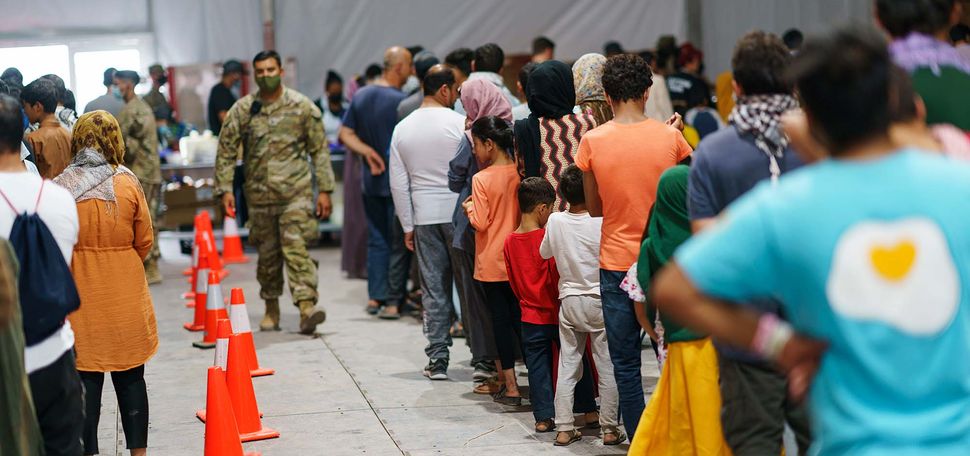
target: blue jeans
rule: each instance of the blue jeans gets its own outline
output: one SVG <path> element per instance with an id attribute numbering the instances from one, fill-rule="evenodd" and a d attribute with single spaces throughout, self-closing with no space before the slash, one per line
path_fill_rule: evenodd
<path id="1" fill-rule="evenodd" d="M 640 327 L 636 318 L 633 303 L 625 291 L 620 289 L 620 285 L 627 272 L 600 270 L 602 306 L 609 349 L 618 391 L 620 413 L 627 433 L 632 439 L 645 406 L 641 370 L 641 356 Z"/>
<path id="2" fill-rule="evenodd" d="M 392 225 L 394 221 L 394 207 L 391 197 L 381 196 L 370 196 L 365 194 L 363 197 L 365 214 L 368 226 L 367 251 L 368 296 L 370 300 L 387 301 L 389 297 L 389 275 L 392 235 Z"/>
<path id="3" fill-rule="evenodd" d="M 546 419 L 553 419 L 555 415 L 554 392 L 554 383 L 552 373 L 554 354 L 559 348 L 559 325 L 540 325 L 522 322 L 522 335 L 523 355 L 528 372 L 529 386 L 529 397 L 533 410 L 534 417 L 537 422 Z M 592 376 L 592 370 L 588 360 L 584 357 L 584 374 L 575 387 L 574 413 L 589 413 L 597 410 L 594 394 Z"/>

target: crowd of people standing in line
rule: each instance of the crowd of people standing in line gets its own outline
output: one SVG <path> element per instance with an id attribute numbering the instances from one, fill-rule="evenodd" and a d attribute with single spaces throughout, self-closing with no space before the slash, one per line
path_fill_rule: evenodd
<path id="1" fill-rule="evenodd" d="M 959 288 L 960 270 L 922 262 L 939 253 L 960 263 L 960 255 L 944 244 L 959 245 L 958 222 L 920 205 L 885 208 L 872 199 L 899 192 L 906 168 L 919 167 L 904 191 L 937 200 L 939 184 L 918 184 L 948 166 L 958 181 L 968 149 L 967 123 L 967 61 L 947 38 L 960 10 L 955 2 L 876 1 L 881 34 L 862 25 L 805 41 L 794 29 L 783 37 L 756 31 L 742 36 L 735 47 L 731 71 L 713 86 L 704 80 L 701 50 L 665 40 L 645 59 L 611 44 L 612 55 L 587 54 L 571 65 L 555 60 L 550 40 L 536 39 L 535 60 L 522 68 L 516 85 L 528 102 L 520 104 L 501 78 L 503 55 L 495 44 L 452 52 L 444 61 L 400 47 L 387 49 L 382 75 L 358 91 L 344 110 L 338 141 L 360 159 L 367 241 L 368 312 L 395 319 L 405 302 L 407 274 L 391 274 L 404 252 L 414 251 L 419 273 L 427 378 L 448 379 L 453 322 L 460 321 L 472 353 L 474 390 L 510 407 L 524 403 L 514 364 L 525 361 L 536 432 L 558 431 L 552 443 L 565 446 L 581 438 L 576 425 L 600 427 L 604 445 L 617 444 L 632 436 L 631 454 L 779 454 L 786 425 L 793 431 L 800 453 L 813 444 L 822 452 L 872 454 L 902 448 L 957 454 L 968 449 L 965 426 L 941 422 L 947 411 L 967 410 L 967 389 L 952 371 L 944 385 L 919 384 L 900 405 L 901 383 L 870 373 L 936 370 L 915 352 L 941 346 L 925 339 L 933 334 L 967 349 L 966 302 L 950 287 L 942 292 L 926 320 L 912 306 L 935 287 L 916 284 L 925 271 L 949 272 L 947 285 Z M 647 405 L 641 378 L 641 330 L 649 335 L 662 366 L 662 376 Z M 649 104 L 657 92 L 668 92 L 673 115 L 653 120 Z M 806 218 L 809 211 L 783 202 L 802 202 L 826 219 L 824 234 Z M 899 356 L 878 348 L 901 337 L 914 345 Z M 402 91 L 414 68 L 420 82 L 419 97 Z M 856 360 L 864 364 L 845 386 L 839 379 Z M 891 317 L 870 306 L 888 300 L 894 307 Z M 849 212 L 826 212 L 824 202 L 846 204 Z M 934 423 L 901 428 L 906 416 Z M 813 378 L 811 407 L 802 401 Z M 840 407 L 838 397 L 851 398 L 854 407 Z M 656 70 L 667 78 L 658 88 Z"/>
<path id="2" fill-rule="evenodd" d="M 399 319 L 407 299 L 410 256 L 417 260 L 428 379 L 447 379 L 456 320 L 472 351 L 474 391 L 510 407 L 524 404 L 515 364 L 524 360 L 536 433 L 557 432 L 551 443 L 561 447 L 582 439 L 579 427 L 598 428 L 605 446 L 631 441 L 630 454 L 780 454 L 785 426 L 794 430 L 799 453 L 842 454 L 965 454 L 970 446 L 968 364 L 970 326 L 965 288 L 968 220 L 955 208 L 970 195 L 970 137 L 970 61 L 947 40 L 967 37 L 954 23 L 961 9 L 954 0 L 877 0 L 874 9 L 883 34 L 871 27 L 840 28 L 802 42 L 799 36 L 752 31 L 737 41 L 728 78 L 719 77 L 713 93 L 702 77 L 702 51 L 662 38 L 653 54 L 626 54 L 616 42 L 569 65 L 554 59 L 554 43 L 537 38 L 533 61 L 520 72 L 517 86 L 528 101 L 521 103 L 501 79 L 504 51 L 495 44 L 453 51 L 441 62 L 433 55 L 396 46 L 387 49 L 382 66 L 358 82 L 349 104 L 342 102 L 340 76 L 327 76 L 326 110 L 341 126 L 327 126 L 321 107 L 281 83 L 282 58 L 264 50 L 252 60 L 259 91 L 213 113 L 222 128 L 215 177 L 226 212 L 234 212 L 238 190 L 250 198 L 252 231 L 261 253 L 257 273 L 267 310 L 260 329 L 278 330 L 284 266 L 304 334 L 311 334 L 326 316 L 317 305 L 316 266 L 306 252 L 314 217 L 329 216 L 334 182 L 326 142 L 348 149 L 366 227 L 367 311 L 386 319 Z M 0 418 L 3 454 L 95 454 L 104 373 L 111 373 L 131 454 L 146 454 L 149 408 L 143 368 L 159 344 L 148 285 L 151 280 L 159 165 L 152 109 L 134 93 L 138 73 L 118 70 L 104 85 L 124 103 L 116 115 L 102 109 L 76 116 L 62 80 L 50 74 L 21 88 L 11 70 L 0 81 L 0 283 L 18 285 L 0 287 L 0 371 L 7 400 Z M 64 292 L 40 299 L 25 249 L 47 243 L 52 274 L 64 275 L 43 285 Z M 661 378 L 647 402 L 641 377 L 642 332 L 646 333 L 662 366 Z M 65 315 L 53 322 L 18 304 L 23 298 Z M 245 151 L 243 189 L 235 188 L 238 150 Z M 231 65 L 220 84 L 229 89 L 243 72 Z M 655 103 L 667 93 L 670 115 Z"/>

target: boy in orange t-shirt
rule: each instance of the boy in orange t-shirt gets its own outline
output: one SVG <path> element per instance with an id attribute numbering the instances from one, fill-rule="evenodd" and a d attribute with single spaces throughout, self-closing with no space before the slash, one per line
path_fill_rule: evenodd
<path id="1" fill-rule="evenodd" d="M 582 136 L 575 164 L 584 171 L 584 186 L 590 216 L 603 216 L 600 256 L 602 305 L 608 343 L 619 395 L 619 404 L 627 434 L 633 436 L 644 408 L 644 401 L 641 372 L 639 327 L 631 299 L 618 287 L 628 270 L 637 259 L 642 235 L 661 174 L 667 169 L 688 158 L 692 151 L 681 132 L 683 124 L 677 113 L 665 124 L 648 118 L 642 113 L 652 83 L 650 67 L 638 55 L 617 55 L 607 60 L 602 80 L 607 99 L 614 111 L 614 119 Z"/>

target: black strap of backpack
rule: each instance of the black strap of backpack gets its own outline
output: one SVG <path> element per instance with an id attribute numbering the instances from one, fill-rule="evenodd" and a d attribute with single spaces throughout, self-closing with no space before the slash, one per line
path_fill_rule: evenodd
<path id="1" fill-rule="evenodd" d="M 34 213 L 36 213 L 39 207 L 44 187 L 46 180 L 42 180 L 41 186 L 35 204 Z M 20 213 L 5 194 L 1 189 L 0 191 L 0 195 L 6 202 L 11 209 L 16 215 Z"/>

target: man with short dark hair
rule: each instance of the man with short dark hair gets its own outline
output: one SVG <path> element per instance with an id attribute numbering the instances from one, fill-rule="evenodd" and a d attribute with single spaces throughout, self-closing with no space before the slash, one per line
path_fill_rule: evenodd
<path id="1" fill-rule="evenodd" d="M 334 188 L 334 176 L 319 108 L 304 95 L 282 84 L 284 72 L 279 54 L 274 51 L 262 51 L 253 58 L 253 65 L 258 91 L 247 95 L 235 103 L 226 115 L 220 136 L 215 168 L 215 187 L 227 215 L 235 216 L 236 200 L 232 189 L 240 151 L 246 179 L 244 188 L 250 214 L 250 239 L 258 248 L 257 279 L 260 285 L 260 297 L 265 301 L 265 313 L 260 325 L 262 331 L 280 330 L 280 314 L 279 299 L 283 292 L 285 266 L 293 303 L 299 310 L 299 333 L 313 336 L 318 325 L 324 322 L 326 314 L 317 304 L 319 298 L 317 264 L 309 255 L 306 245 L 319 237 L 319 225 L 314 216 L 326 220 L 333 209 L 330 194 Z M 314 201 L 311 175 L 315 175 L 319 193 Z"/>
<path id="2" fill-rule="evenodd" d="M 620 408 L 627 435 L 634 436 L 644 405 L 643 387 L 641 378 L 640 329 L 631 300 L 620 284 L 636 260 L 649 211 L 655 201 L 658 182 L 663 171 L 687 159 L 692 151 L 681 132 L 684 125 L 677 114 L 665 124 L 646 117 L 644 111 L 652 81 L 650 68 L 640 56 L 631 54 L 621 54 L 609 58 L 605 66 L 602 81 L 607 101 L 615 112 L 612 120 L 588 132 L 582 137 L 575 163 L 584 173 L 584 191 L 590 216 L 603 217 L 600 253 L 600 284 L 604 322 L 619 395 Z"/>
<path id="3" fill-rule="evenodd" d="M 423 84 L 424 79 L 430 68 L 440 63 L 437 57 L 433 54 L 427 51 L 422 51 L 413 59 L 413 70 L 421 84 Z M 403 119 L 423 105 L 425 97 L 423 90 L 417 90 L 406 98 L 398 105 L 397 112 L 399 121 Z"/>
<path id="4" fill-rule="evenodd" d="M 782 36 L 782 40 L 789 51 L 793 54 L 797 53 L 801 48 L 804 38 L 802 32 L 796 28 L 791 28 L 784 32 Z"/>
<path id="5" fill-rule="evenodd" d="M 84 419 L 82 386 L 74 356 L 74 333 L 68 320 L 58 322 L 57 328 L 48 334 L 39 334 L 36 325 L 24 326 L 24 339 L 26 343 L 21 361 L 28 376 L 33 405 L 31 412 L 35 412 L 44 441 L 45 453 L 50 456 L 80 456 L 83 452 L 81 437 Z M 21 103 L 7 95 L 0 95 L 0 176 L 0 233 L 1 237 L 9 240 L 17 217 L 25 212 L 37 215 L 46 227 L 56 244 L 57 251 L 48 253 L 62 256 L 67 265 L 71 264 L 74 246 L 78 241 L 79 223 L 74 198 L 68 190 L 33 173 L 27 171 L 20 157 L 20 147 L 24 132 L 21 113 Z M 64 283 L 58 283 L 39 277 L 31 280 L 45 280 L 44 284 L 54 293 L 65 293 Z M 54 87 L 50 81 L 39 80 L 51 91 Z M 23 309 L 36 304 L 31 302 L 21 302 L 19 306 Z"/>
<path id="6" fill-rule="evenodd" d="M 460 86 L 469 76 L 472 72 L 472 64 L 475 55 L 473 50 L 466 48 L 461 48 L 451 51 L 445 58 L 445 63 L 458 70 L 455 75 L 456 79 L 456 83 Z"/>
<path id="7" fill-rule="evenodd" d="M 698 232 L 714 224 L 729 205 L 764 180 L 776 185 L 781 176 L 802 166 L 802 161 L 788 143 L 787 137 L 781 130 L 781 117 L 785 112 L 799 107 L 785 74 L 791 59 L 791 52 L 776 35 L 756 30 L 745 35 L 737 42 L 732 59 L 732 65 L 736 103 L 729 117 L 730 126 L 708 135 L 700 143 L 694 153 L 688 184 L 688 208 L 693 230 Z M 722 426 L 726 441 L 737 456 L 780 453 L 782 435 L 786 422 L 794 429 L 799 449 L 806 452 L 811 439 L 806 413 L 802 406 L 787 398 L 787 381 L 768 361 L 747 352 L 736 350 L 715 341 L 718 353 L 721 392 L 723 401 Z M 761 299 L 748 303 L 763 311 L 777 313 L 782 305 L 775 299 Z"/>
<path id="8" fill-rule="evenodd" d="M 785 177 L 775 186 L 765 182 L 730 206 L 715 228 L 696 235 L 678 248 L 672 261 L 654 277 L 653 298 L 662 314 L 727 344 L 759 354 L 788 374 L 790 395 L 798 401 L 807 394 L 817 437 L 808 454 L 897 455 L 964 455 L 970 444 L 970 399 L 970 372 L 966 344 L 970 337 L 970 299 L 965 289 L 970 277 L 965 245 L 970 244 L 970 219 L 960 208 L 970 197 L 970 167 L 934 153 L 912 148 L 898 149 L 889 136 L 895 82 L 884 38 L 875 29 L 853 26 L 806 42 L 790 70 L 813 136 L 823 144 L 830 158 Z M 790 323 L 747 304 L 765 296 L 777 298 Z M 758 454 L 777 454 L 766 448 Z"/>
<path id="9" fill-rule="evenodd" d="M 56 89 L 53 83 L 45 79 L 37 79 L 26 86 L 21 93 L 21 98 L 24 110 L 30 123 L 39 125 L 37 129 L 27 134 L 25 139 L 34 154 L 37 167 L 42 177 L 46 179 L 52 179 L 61 173 L 71 161 L 71 135 L 60 124 L 55 114 L 56 104 Z"/>
<path id="10" fill-rule="evenodd" d="M 538 64 L 545 61 L 554 59 L 555 42 L 544 36 L 539 36 L 532 41 L 532 55 L 531 62 Z"/>
<path id="11" fill-rule="evenodd" d="M 208 109 L 208 120 L 209 128 L 214 135 L 219 135 L 225 118 L 229 110 L 236 101 L 238 96 L 232 91 L 238 91 L 245 72 L 243 65 L 238 60 L 230 59 L 223 63 L 220 82 L 213 86 L 210 92 L 207 105 Z"/>
<path id="12" fill-rule="evenodd" d="M 451 110 L 458 97 L 458 88 L 453 69 L 444 65 L 436 65 L 427 70 L 422 82 L 424 98 L 420 107 L 395 126 L 390 145 L 390 187 L 397 215 L 403 227 L 406 247 L 416 253 L 421 277 L 424 335 L 429 340 L 425 352 L 429 359 L 424 375 L 433 380 L 447 379 L 451 337 L 449 333 L 454 312 L 452 296 L 454 254 L 452 245 L 454 230 L 451 218 L 458 196 L 448 188 L 448 165 L 463 138 L 465 117 Z"/>
<path id="13" fill-rule="evenodd" d="M 114 76 L 117 70 L 112 67 L 105 70 L 103 74 L 103 84 L 106 89 L 106 93 L 96 98 L 87 104 L 84 109 L 85 113 L 97 110 L 103 110 L 109 112 L 116 118 L 119 116 L 121 111 L 125 105 L 120 92 L 114 82 Z"/>
<path id="14" fill-rule="evenodd" d="M 502 77 L 500 73 L 504 65 L 505 55 L 501 47 L 493 43 L 489 43 L 477 48 L 474 52 L 475 56 L 472 65 L 473 72 L 469 75 L 468 80 L 485 79 L 503 91 L 513 107 L 518 106 L 521 102 L 505 85 Z"/>
<path id="15" fill-rule="evenodd" d="M 159 64 L 153 64 L 149 69 L 149 73 L 152 83 L 152 87 L 148 93 L 141 98 L 149 105 L 154 112 L 163 106 L 170 110 L 166 97 L 160 91 L 161 87 L 165 85 L 168 81 L 165 69 Z"/>
<path id="16" fill-rule="evenodd" d="M 161 196 L 161 180 L 160 160 L 158 149 L 158 138 L 154 113 L 146 102 L 136 95 L 134 88 L 141 81 L 139 76 L 135 71 L 123 70 L 115 72 L 115 79 L 125 104 L 117 119 L 126 144 L 125 163 L 135 175 L 141 184 L 148 204 L 154 230 L 154 240 L 152 250 L 144 261 L 145 272 L 149 284 L 157 284 L 163 280 L 157 264 L 160 254 L 157 240 L 158 230 L 159 203 Z"/>
<path id="17" fill-rule="evenodd" d="M 402 47 L 394 46 L 385 51 L 383 74 L 373 83 L 366 86 L 356 93 L 344 118 L 339 136 L 342 143 L 354 153 L 361 155 L 367 166 L 362 168 L 363 192 L 365 213 L 368 223 L 368 239 L 367 258 L 368 302 L 366 310 L 385 319 L 400 319 L 399 306 L 405 297 L 406 288 L 396 281 L 393 287 L 390 275 L 392 247 L 395 243 L 394 228 L 394 206 L 391 195 L 387 170 L 388 155 L 392 133 L 397 122 L 397 108 L 405 96 L 400 89 L 412 71 L 410 51 Z"/>
<path id="18" fill-rule="evenodd" d="M 40 77 L 46 79 L 54 83 L 56 90 L 57 102 L 57 106 L 55 110 L 55 115 L 62 127 L 66 129 L 68 133 L 72 132 L 74 125 L 78 118 L 74 109 L 66 107 L 64 103 L 67 96 L 68 90 L 63 79 L 55 74 L 48 74 Z"/>

